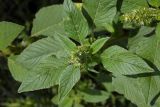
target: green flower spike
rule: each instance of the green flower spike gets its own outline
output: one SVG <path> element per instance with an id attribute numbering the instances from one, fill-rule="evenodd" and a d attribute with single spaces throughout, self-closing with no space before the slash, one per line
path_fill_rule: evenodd
<path id="1" fill-rule="evenodd" d="M 151 8 L 142 8 L 140 9 L 136 9 L 129 13 L 125 13 L 124 16 L 123 14 L 121 18 L 122 22 L 126 23 L 130 23 L 136 26 L 140 26 L 149 25 L 153 22 L 158 21 L 160 21 L 160 10 L 155 9 Z"/>
<path id="2" fill-rule="evenodd" d="M 82 71 L 85 70 L 85 65 L 86 67 L 89 60 L 90 62 L 91 55 L 90 54 L 89 47 L 87 46 L 78 46 L 77 50 L 72 52 L 71 54 L 69 63 L 75 65 L 76 66 L 80 66 Z"/>

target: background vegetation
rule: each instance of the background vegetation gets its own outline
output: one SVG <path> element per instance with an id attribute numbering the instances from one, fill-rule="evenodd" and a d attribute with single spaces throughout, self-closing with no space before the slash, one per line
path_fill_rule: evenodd
<path id="1" fill-rule="evenodd" d="M 0 0 L 0 21 L 10 21 L 25 26 L 25 29 L 21 35 L 14 41 L 12 46 L 11 46 L 2 53 L 1 51 L 0 54 L 0 106 L 9 107 L 55 107 L 57 106 L 54 98 L 56 91 L 54 88 L 32 92 L 22 93 L 24 94 L 18 94 L 17 91 L 20 84 L 13 79 L 8 69 L 6 57 L 14 53 L 14 54 L 18 54 L 30 43 L 38 39 L 37 37 L 30 37 L 31 30 L 32 26 L 32 22 L 35 16 L 35 14 L 40 8 L 54 4 L 60 4 L 64 1 L 62 0 Z M 92 103 L 80 102 L 87 107 L 136 107 L 136 106 L 122 96 L 117 93 L 113 92 L 112 91 L 112 96 L 106 101 L 102 103 Z M 85 85 L 92 85 L 96 84 L 96 86 L 100 86 L 94 81 L 94 83 L 84 79 Z M 82 2 L 79 0 L 73 0 L 76 2 Z M 99 77 L 99 80 L 103 81 L 103 78 Z M 74 107 L 81 107 L 81 105 L 78 105 Z M 66 103 L 61 107 L 65 107 Z M 102 87 L 100 88 L 104 88 L 106 87 Z"/>

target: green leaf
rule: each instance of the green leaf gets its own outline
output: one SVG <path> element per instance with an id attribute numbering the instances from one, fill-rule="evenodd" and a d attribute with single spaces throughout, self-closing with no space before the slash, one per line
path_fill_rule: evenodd
<path id="1" fill-rule="evenodd" d="M 63 102 L 59 104 L 59 107 L 73 107 L 73 104 L 74 100 L 72 98 L 68 97 L 67 96 Z"/>
<path id="2" fill-rule="evenodd" d="M 44 35 L 49 36 L 53 36 L 56 30 L 56 32 L 59 32 L 64 33 L 64 31 L 63 20 L 65 16 L 64 12 L 63 5 L 52 5 L 54 6 L 50 6 L 42 8 L 36 15 L 36 17 L 33 22 L 32 35 L 33 36 Z"/>
<path id="3" fill-rule="evenodd" d="M 133 54 L 125 49 L 118 46 L 113 46 L 107 49 L 102 53 L 101 58 L 103 64 L 106 69 L 116 75 L 130 75 L 142 73 L 153 72 L 154 70 L 148 66 L 146 62 L 136 55 Z"/>
<path id="4" fill-rule="evenodd" d="M 128 99 L 132 101 L 132 103 L 139 105 L 137 106 L 140 107 L 151 107 L 151 102 L 159 92 L 160 90 L 160 78 L 157 74 L 157 76 L 152 76 L 137 78 L 131 78 L 123 76 L 121 77 L 117 77 L 113 78 L 113 84 L 115 91 L 116 91 L 121 94 L 125 94 L 123 95 Z"/>
<path id="5" fill-rule="evenodd" d="M 98 39 L 91 45 L 92 53 L 93 54 L 97 53 L 103 46 L 106 42 L 106 41 L 110 39 L 108 38 L 101 38 L 99 39 Z"/>
<path id="6" fill-rule="evenodd" d="M 64 3 L 64 7 L 65 11 L 68 16 L 68 17 L 65 21 L 65 29 L 67 36 L 68 36 L 77 41 L 81 43 L 83 43 L 85 39 L 85 38 L 88 34 L 89 31 L 88 24 L 85 18 L 82 13 L 75 5 L 71 0 L 65 0 Z"/>
<path id="7" fill-rule="evenodd" d="M 50 56 L 40 62 L 35 68 L 34 67 L 23 81 L 18 91 L 19 93 L 28 91 L 32 91 L 46 88 L 49 88 L 55 85 L 58 85 L 60 77 L 60 74 L 61 76 L 63 70 L 64 70 L 68 63 L 67 59 L 63 58 L 59 59 L 54 56 Z"/>
<path id="8" fill-rule="evenodd" d="M 130 37 L 128 43 L 129 51 L 130 51 L 139 55 L 140 56 L 149 60 L 152 60 L 153 51 L 153 47 L 154 43 L 152 43 L 156 40 L 154 40 L 154 36 L 147 37 L 147 35 L 153 34 L 151 33 L 154 32 L 154 28 L 148 27 L 141 27 L 139 31 L 134 37 Z"/>
<path id="9" fill-rule="evenodd" d="M 42 60 L 46 57 L 50 55 L 54 55 L 53 54 L 61 57 L 65 57 L 62 55 L 69 56 L 72 49 L 73 51 L 75 47 L 76 49 L 76 45 L 70 40 L 66 37 L 59 34 L 55 34 L 54 37 L 48 37 L 40 40 L 32 44 L 24 50 L 18 58 L 18 62 L 21 63 L 21 64 L 29 69 L 30 69 L 37 65 Z M 59 55 L 62 54 L 61 56 Z"/>
<path id="10" fill-rule="evenodd" d="M 15 59 L 16 58 L 11 57 L 9 58 L 8 59 L 8 66 L 11 73 L 13 77 L 16 81 L 22 82 L 22 81 L 26 76 L 26 75 L 28 72 L 29 71 L 25 68 L 20 65 L 22 64 L 17 63 Z"/>
<path id="11" fill-rule="evenodd" d="M 61 33 L 56 33 L 58 34 L 55 36 L 56 41 L 60 42 L 59 43 L 59 47 L 60 46 L 64 48 L 64 52 L 65 51 L 68 53 L 72 53 L 70 52 L 77 48 L 75 43 L 72 42 L 69 38 L 64 36 L 64 35 L 59 34 Z"/>
<path id="12" fill-rule="evenodd" d="M 134 10 L 132 9 L 139 9 L 144 7 L 148 7 L 147 1 L 145 0 L 123 0 L 122 7 L 121 6 L 121 11 L 124 13 L 129 12 Z"/>
<path id="13" fill-rule="evenodd" d="M 154 29 L 155 28 L 152 28 L 142 27 L 138 34 L 136 36 L 129 39 L 129 50 L 148 60 L 150 61 L 157 66 L 157 67 L 160 71 L 160 59 L 159 54 L 160 56 L 160 49 L 159 51 L 160 45 L 160 25 L 159 23 L 156 29 L 156 34 L 152 34 Z M 148 31 L 148 33 L 144 33 L 144 31 Z M 152 35 L 148 37 L 148 36 L 145 35 Z"/>
<path id="14" fill-rule="evenodd" d="M 0 50 L 3 50 L 4 49 L 11 44 L 11 43 L 18 35 L 24 28 L 23 26 L 19 25 L 9 22 L 2 21 L 4 22 L 0 22 Z"/>
<path id="15" fill-rule="evenodd" d="M 93 21 L 97 27 L 104 27 L 112 29 L 109 27 L 112 26 L 112 23 L 117 11 L 116 7 L 117 1 L 118 0 L 83 0 L 84 4 L 83 2 L 84 7 L 87 11 L 89 15 L 90 15 L 93 20 Z"/>
<path id="16" fill-rule="evenodd" d="M 67 67 L 63 72 L 60 79 L 59 86 L 59 101 L 63 101 L 63 100 L 66 96 L 71 90 L 74 86 L 80 79 L 80 68 L 78 67 L 76 67 L 72 65 L 71 65 Z"/>
<path id="17" fill-rule="evenodd" d="M 110 95 L 108 92 L 98 90 L 94 89 L 86 89 L 82 91 L 80 91 L 81 96 L 82 94 L 82 99 L 86 101 L 87 102 L 91 103 L 95 103 L 102 102 L 108 99 Z"/>
<path id="18" fill-rule="evenodd" d="M 160 5 L 160 0 L 147 0 L 151 6 L 155 7 L 159 7 Z"/>
<path id="19" fill-rule="evenodd" d="M 17 59 L 19 63 L 22 63 L 22 65 L 29 69 L 33 68 L 35 66 L 42 60 L 47 56 L 51 54 L 55 54 L 59 52 L 57 51 L 59 51 L 62 49 L 58 47 L 59 43 L 60 42 L 54 41 L 56 40 L 52 37 L 47 37 L 49 38 L 45 38 L 38 41 L 32 44 L 23 51 L 18 58 L 19 59 Z"/>
<path id="20" fill-rule="evenodd" d="M 160 39 L 160 23 L 158 23 L 156 29 L 155 34 L 156 32 L 156 37 L 159 41 Z"/>

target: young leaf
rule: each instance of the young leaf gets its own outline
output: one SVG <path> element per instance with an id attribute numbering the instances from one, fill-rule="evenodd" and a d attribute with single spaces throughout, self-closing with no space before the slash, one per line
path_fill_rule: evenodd
<path id="1" fill-rule="evenodd" d="M 73 42 L 66 37 L 59 34 L 55 34 L 54 37 L 51 37 L 51 36 L 40 40 L 32 44 L 24 50 L 18 58 L 18 62 L 19 62 L 23 65 L 29 69 L 33 68 L 35 66 L 42 60 L 49 55 L 53 54 L 55 55 L 59 55 L 64 52 L 67 57 L 70 53 L 72 49 L 73 51 L 76 46 Z"/>
<path id="2" fill-rule="evenodd" d="M 66 97 L 64 101 L 57 106 L 59 107 L 73 107 L 74 99 L 70 97 Z"/>
<path id="3" fill-rule="evenodd" d="M 83 43 L 86 36 L 87 36 L 89 31 L 88 24 L 85 18 L 82 13 L 75 5 L 71 0 L 65 0 L 64 3 L 64 7 L 65 11 L 68 16 L 68 17 L 65 21 L 65 29 L 67 36 L 68 36 L 77 41 L 81 43 Z"/>
<path id="4" fill-rule="evenodd" d="M 19 93 L 29 91 L 39 90 L 40 89 L 49 88 L 55 85 L 58 85 L 59 80 L 63 70 L 64 70 L 68 63 L 67 59 L 64 58 L 58 59 L 54 56 L 50 56 L 48 57 L 42 61 L 34 68 L 33 68 L 27 76 L 23 81 L 18 91 Z"/>
<path id="5" fill-rule="evenodd" d="M 132 102 L 138 105 L 138 107 L 151 107 L 151 102 L 155 97 L 159 93 L 160 89 L 159 83 L 160 85 L 160 80 L 159 76 L 153 76 L 137 78 L 131 78 L 123 76 L 121 77 L 119 77 L 113 78 L 113 84 L 115 91 L 119 92 L 120 94 L 124 94 L 124 96 Z"/>
<path id="6" fill-rule="evenodd" d="M 91 45 L 92 53 L 93 54 L 97 53 L 103 46 L 109 38 L 102 38 L 98 39 Z"/>
<path id="7" fill-rule="evenodd" d="M 60 78 L 59 87 L 59 101 L 63 101 L 63 100 L 66 96 L 71 90 L 74 86 L 80 79 L 80 68 L 78 67 L 76 67 L 72 65 L 71 65 L 67 67 L 63 72 Z"/>
<path id="8" fill-rule="evenodd" d="M 85 100 L 87 102 L 91 103 L 95 103 L 102 102 L 108 99 L 110 95 L 108 92 L 98 90 L 94 89 L 86 89 L 82 91 L 80 91 L 80 93 L 82 96 L 83 100 Z"/>
<path id="9" fill-rule="evenodd" d="M 144 7 L 148 7 L 147 1 L 145 0 L 123 0 L 122 7 L 121 6 L 121 11 L 124 13 L 132 11 L 134 9 L 139 9 Z"/>
<path id="10" fill-rule="evenodd" d="M 23 26 L 19 25 L 9 22 L 8 22 L 2 21 L 4 22 L 0 22 L 0 50 L 2 50 L 6 48 L 7 46 L 11 44 L 11 43 L 18 35 L 24 28 Z"/>
<path id="11" fill-rule="evenodd" d="M 69 96 L 66 96 L 64 100 L 60 103 L 59 102 L 58 95 L 57 95 L 52 98 L 52 102 L 57 105 L 59 106 L 57 107 L 72 107 L 74 102 L 74 98 Z"/>
<path id="12" fill-rule="evenodd" d="M 32 35 L 33 36 L 37 36 L 41 35 L 52 36 L 54 35 L 55 31 L 58 32 L 62 32 L 60 33 L 64 32 L 63 21 L 64 16 L 65 18 L 64 12 L 63 5 L 52 5 L 54 6 L 49 6 L 41 9 L 36 15 L 36 17 L 33 22 Z"/>
<path id="13" fill-rule="evenodd" d="M 101 58 L 103 64 L 106 69 L 116 75 L 130 75 L 142 73 L 153 72 L 154 70 L 148 66 L 146 62 L 136 55 L 133 54 L 125 49 L 118 46 L 113 46 L 107 49 L 102 53 Z"/>
<path id="14" fill-rule="evenodd" d="M 84 7 L 87 11 L 93 20 L 93 21 L 97 27 L 105 27 L 112 26 L 112 23 L 117 11 L 116 7 L 117 1 L 118 0 L 83 0 L 84 4 Z"/>
<path id="15" fill-rule="evenodd" d="M 13 77 L 16 81 L 22 82 L 24 78 L 25 78 L 27 73 L 28 73 L 28 70 L 25 68 L 20 65 L 22 64 L 17 63 L 15 59 L 16 58 L 12 58 L 12 57 L 8 59 L 8 66 L 11 73 Z"/>

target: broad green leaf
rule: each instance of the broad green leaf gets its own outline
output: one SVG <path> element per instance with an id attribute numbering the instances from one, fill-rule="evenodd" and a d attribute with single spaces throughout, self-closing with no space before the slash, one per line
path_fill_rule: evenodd
<path id="1" fill-rule="evenodd" d="M 60 79 L 59 84 L 59 101 L 63 101 L 63 100 L 66 96 L 71 90 L 80 79 L 80 68 L 78 67 L 72 66 L 74 65 L 69 65 L 63 72 Z"/>
<path id="2" fill-rule="evenodd" d="M 125 49 L 118 46 L 113 46 L 107 49 L 102 53 L 101 58 L 103 64 L 106 69 L 116 75 L 130 75 L 142 73 L 153 72 L 154 70 L 148 66 L 146 62 L 136 55 L 133 54 Z"/>
<path id="3" fill-rule="evenodd" d="M 154 46 L 156 47 L 153 47 L 154 51 L 155 52 L 151 54 L 154 54 L 153 59 L 154 59 L 153 63 L 156 65 L 159 70 L 160 70 L 160 56 L 159 58 L 160 52 L 160 23 L 159 23 L 156 30 L 156 35 L 154 44 L 156 44 Z"/>
<path id="4" fill-rule="evenodd" d="M 83 0 L 84 4 L 83 2 L 84 7 L 87 11 L 89 15 L 90 15 L 93 20 L 93 21 L 97 27 L 103 27 L 110 28 L 111 25 L 112 27 L 112 23 L 117 11 L 116 7 L 117 1 L 118 0 Z"/>
<path id="5" fill-rule="evenodd" d="M 17 63 L 15 59 L 16 58 L 12 58 L 12 57 L 8 59 L 8 66 L 11 73 L 13 77 L 16 81 L 18 81 L 22 82 L 22 81 L 26 76 L 26 75 L 28 72 L 29 71 L 25 68 L 20 65 L 22 64 Z"/>
<path id="6" fill-rule="evenodd" d="M 4 22 L 0 22 L 0 50 L 3 50 L 4 49 L 11 44 L 11 43 L 18 35 L 24 28 L 23 26 L 19 25 L 9 22 L 2 21 Z"/>
<path id="7" fill-rule="evenodd" d="M 85 38 L 88 34 L 89 31 L 88 24 L 85 18 L 82 13 L 75 5 L 71 0 L 65 0 L 64 3 L 64 7 L 65 11 L 68 16 L 68 17 L 65 21 L 65 29 L 67 36 L 68 36 L 77 41 L 81 43 L 83 43 L 85 39 Z"/>
<path id="8" fill-rule="evenodd" d="M 23 81 L 18 91 L 19 93 L 28 91 L 32 91 L 46 88 L 49 88 L 55 85 L 58 85 L 59 80 L 63 70 L 64 70 L 68 63 L 67 59 L 63 58 L 59 59 L 54 56 L 50 56 L 40 62 L 35 68 L 34 67 Z"/>
<path id="9" fill-rule="evenodd" d="M 160 71 L 160 57 L 158 57 L 160 54 L 160 49 L 159 51 L 160 45 L 160 25 L 159 23 L 156 29 L 156 34 L 152 34 L 153 28 L 146 28 L 148 27 L 141 28 L 141 29 L 137 35 L 136 36 L 129 39 L 129 50 L 148 60 L 150 61 L 157 66 L 157 67 Z M 149 32 L 147 33 L 149 34 L 142 33 L 145 31 L 151 31 Z M 149 37 L 146 35 L 150 35 Z"/>
<path id="10" fill-rule="evenodd" d="M 94 54 L 98 52 L 103 46 L 109 38 L 99 38 L 101 39 L 97 39 L 91 46 L 92 54 Z"/>
<path id="11" fill-rule="evenodd" d="M 82 94 L 82 99 L 86 101 L 87 102 L 91 103 L 95 103 L 102 102 L 108 99 L 110 95 L 109 93 L 101 90 L 91 89 L 86 89 L 82 91 L 80 91 L 81 96 Z"/>
<path id="12" fill-rule="evenodd" d="M 69 38 L 64 36 L 64 35 L 59 34 L 61 33 L 56 33 L 58 34 L 55 36 L 56 41 L 58 41 L 60 46 L 63 47 L 64 47 L 64 51 L 68 52 L 66 53 L 71 53 L 71 51 L 72 51 L 76 48 L 76 44 L 73 43 Z"/>
<path id="13" fill-rule="evenodd" d="M 53 54 L 59 56 L 63 53 L 63 55 L 62 54 L 61 57 L 65 57 L 63 56 L 64 55 L 67 56 L 70 54 L 71 50 L 75 50 L 73 49 L 76 48 L 76 45 L 70 40 L 66 37 L 56 33 L 53 38 L 52 36 L 51 38 L 51 36 L 40 40 L 32 44 L 24 50 L 18 58 L 18 62 L 22 63 L 21 64 L 29 69 L 33 68 L 35 66 L 42 60 L 49 55 Z"/>
<path id="14" fill-rule="evenodd" d="M 57 54 L 59 50 L 60 52 L 61 50 L 61 48 L 59 48 L 59 42 L 55 41 L 56 40 L 52 37 L 47 37 L 49 38 L 45 38 L 38 41 L 32 44 L 23 51 L 20 55 L 17 60 L 18 60 L 19 63 L 22 63 L 22 65 L 29 69 L 31 69 L 35 66 L 42 60 L 47 56 L 51 54 Z"/>
<path id="15" fill-rule="evenodd" d="M 152 76 L 136 78 L 131 78 L 123 76 L 121 77 L 117 77 L 113 78 L 113 84 L 115 91 L 116 91 L 121 94 L 124 94 L 125 97 L 133 102 L 133 103 L 138 105 L 138 107 L 153 107 L 149 104 L 151 104 L 151 102 L 159 92 L 160 90 L 160 78 L 157 74 L 157 76 Z"/>
<path id="16" fill-rule="evenodd" d="M 153 31 L 154 33 L 154 28 L 148 27 L 141 27 L 139 31 L 134 37 L 130 37 L 128 42 L 129 50 L 130 51 L 139 55 L 140 56 L 149 60 L 152 60 L 153 50 L 153 45 L 154 45 L 153 41 L 155 41 L 154 38 L 154 36 L 150 35 L 152 36 L 148 37 L 146 36 L 152 34 Z"/>
<path id="17" fill-rule="evenodd" d="M 65 16 L 64 12 L 63 5 L 52 5 L 54 6 L 50 6 L 42 8 L 36 15 L 36 17 L 33 22 L 33 24 L 32 35 L 35 36 L 41 35 L 52 36 L 54 35 L 55 31 L 58 32 L 62 32 L 60 33 L 64 32 L 63 19 Z"/>
<path id="18" fill-rule="evenodd" d="M 160 0 L 147 0 L 151 6 L 156 7 L 160 7 Z"/>
<path id="19" fill-rule="evenodd" d="M 144 7 L 148 7 L 147 1 L 145 0 L 123 0 L 122 7 L 121 6 L 121 11 L 124 13 L 129 12 L 134 10 L 132 9 L 139 9 Z"/>

